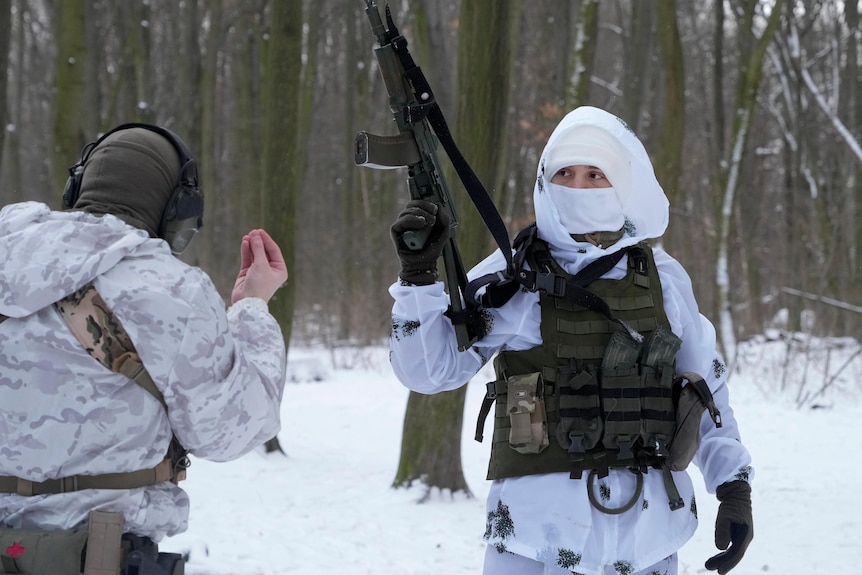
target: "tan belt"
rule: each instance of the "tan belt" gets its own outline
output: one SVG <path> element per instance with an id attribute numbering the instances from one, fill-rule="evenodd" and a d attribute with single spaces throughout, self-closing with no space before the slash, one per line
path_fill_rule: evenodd
<path id="1" fill-rule="evenodd" d="M 133 489 L 168 481 L 172 478 L 171 459 L 166 459 L 153 468 L 132 472 L 95 475 L 80 475 L 37 482 L 10 476 L 0 476 L 0 493 L 15 493 L 24 496 L 67 493 L 87 489 Z"/>

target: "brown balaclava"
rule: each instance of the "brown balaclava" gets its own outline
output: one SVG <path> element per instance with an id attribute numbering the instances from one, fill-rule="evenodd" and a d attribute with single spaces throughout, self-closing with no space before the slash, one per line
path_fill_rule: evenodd
<path id="1" fill-rule="evenodd" d="M 130 225 L 147 231 L 151 237 L 157 237 L 168 200 L 179 181 L 181 168 L 179 155 L 170 141 L 156 132 L 143 128 L 135 127 L 121 130 L 109 135 L 93 149 L 84 165 L 80 195 L 73 208 L 97 215 L 112 214 Z"/>

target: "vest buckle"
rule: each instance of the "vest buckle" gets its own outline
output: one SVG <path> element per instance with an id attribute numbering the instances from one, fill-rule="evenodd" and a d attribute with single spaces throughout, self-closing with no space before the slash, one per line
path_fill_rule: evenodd
<path id="1" fill-rule="evenodd" d="M 496 399 L 497 395 L 496 390 L 496 381 L 491 381 L 486 383 L 486 399 L 491 400 Z"/>
<path id="2" fill-rule="evenodd" d="M 547 273 L 536 273 L 535 285 L 536 289 L 543 291 L 548 295 L 554 297 L 563 297 L 566 290 L 566 281 L 564 277 L 558 275 Z"/>

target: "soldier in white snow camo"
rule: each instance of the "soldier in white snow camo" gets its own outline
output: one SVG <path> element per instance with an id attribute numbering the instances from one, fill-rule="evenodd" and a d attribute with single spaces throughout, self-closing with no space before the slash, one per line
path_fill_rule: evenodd
<path id="1" fill-rule="evenodd" d="M 623 121 L 604 110 L 583 106 L 569 113 L 553 131 L 540 159 L 534 185 L 535 239 L 522 272 L 541 273 L 555 282 L 542 293 L 525 285 L 501 305 L 484 308 L 486 335 L 468 350 L 460 352 L 443 283 L 435 280 L 438 251 L 400 249 L 401 233 L 429 231 L 431 246 L 444 243 L 449 224 L 440 224 L 439 209 L 428 202 L 412 201 L 391 227 L 401 265 L 400 279 L 389 288 L 394 300 L 390 360 L 403 385 L 418 393 L 433 394 L 462 387 L 493 357 L 497 379 L 490 386 L 487 405 L 494 422 L 488 478 L 493 480 L 487 499 L 485 575 L 671 575 L 678 573 L 677 551 L 692 537 L 698 522 L 693 483 L 686 470 L 664 467 L 659 433 L 641 431 L 663 418 L 675 425 L 676 407 L 668 408 L 673 396 L 654 379 L 656 365 L 637 359 L 604 361 L 613 336 L 622 332 L 605 317 L 565 294 L 580 272 L 601 269 L 587 284 L 595 295 L 650 336 L 662 329 L 682 341 L 673 353 L 676 373 L 694 372 L 704 378 L 722 418 L 720 429 L 706 411 L 700 421 L 699 442 L 689 434 L 682 443 L 697 447 L 694 459 L 708 490 L 721 501 L 715 526 L 715 546 L 725 551 L 707 560 L 705 567 L 723 575 L 738 564 L 754 534 L 749 483 L 753 476 L 750 454 L 742 443 L 729 401 L 727 370 L 716 348 L 715 328 L 699 311 L 687 271 L 662 248 L 644 242 L 662 236 L 668 223 L 669 205 L 644 146 Z M 506 261 L 499 249 L 468 272 L 471 281 L 506 269 Z M 630 422 L 631 435 L 616 431 L 620 421 Z M 510 394 L 522 393 L 523 402 L 508 401 Z"/>
<path id="2" fill-rule="evenodd" d="M 279 247 L 264 230 L 253 230 L 242 239 L 240 269 L 228 309 L 206 273 L 175 258 L 199 225 L 203 198 L 198 196 L 193 165 L 159 129 L 132 127 L 114 131 L 86 152 L 77 175 L 79 188 L 70 209 L 60 212 L 36 201 L 11 204 L 0 212 L 0 312 L 0 398 L 0 478 L 17 478 L 33 483 L 76 476 L 134 472 L 156 466 L 164 458 L 173 434 L 196 457 L 217 461 L 235 460 L 274 436 L 280 429 L 279 408 L 285 377 L 285 344 L 279 327 L 266 304 L 289 275 Z M 126 532 L 157 541 L 186 530 L 189 507 L 187 493 L 170 481 L 132 489 L 93 489 L 28 496 L 0 489 L 0 529 L 68 529 L 83 525 L 92 509 L 123 512 Z M 125 328 L 168 409 L 142 387 L 96 362 L 78 341 L 53 305 L 90 281 Z"/>

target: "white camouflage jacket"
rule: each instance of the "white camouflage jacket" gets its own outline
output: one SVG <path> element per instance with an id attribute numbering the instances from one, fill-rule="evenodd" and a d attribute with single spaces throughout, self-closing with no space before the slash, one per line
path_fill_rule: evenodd
<path id="1" fill-rule="evenodd" d="M 111 216 L 96 217 L 82 212 L 55 212 L 42 203 L 27 202 L 5 206 L 0 213 L 0 313 L 11 318 L 0 324 L 0 475 L 21 477 L 35 482 L 81 474 L 92 475 L 154 468 L 164 457 L 173 433 L 195 457 L 216 461 L 235 460 L 276 435 L 280 428 L 279 407 L 285 378 L 285 347 L 280 329 L 263 300 L 248 297 L 227 308 L 206 273 L 173 257 L 166 243 Z M 185 491 L 170 482 L 143 488 L 126 490 L 89 490 L 53 495 L 22 496 L 0 493 L 0 526 L 18 528 L 69 528 L 83 523 L 92 508 L 124 512 L 126 531 L 157 540 L 186 530 L 189 504 Z M 168 406 L 167 413 L 155 398 L 137 384 L 104 368 L 86 352 L 52 304 L 95 278 L 96 289 L 121 321 Z"/>
<path id="2" fill-rule="evenodd" d="M 566 472 L 495 480 L 488 493 L 485 540 L 500 552 L 510 552 L 545 563 L 551 571 L 559 569 L 585 575 L 606 573 L 606 566 L 619 573 L 632 573 L 647 568 L 676 552 L 693 535 L 698 522 L 693 486 L 687 472 L 674 472 L 674 480 L 686 507 L 671 511 L 661 472 L 644 474 L 643 492 L 634 508 L 616 516 L 597 511 L 588 500 L 586 479 L 572 480 Z M 602 111 L 584 106 L 565 118 L 548 141 L 537 176 L 534 203 L 539 237 L 549 243 L 553 257 L 572 275 L 599 257 L 664 233 L 669 207 L 642 144 L 620 120 Z M 421 287 L 397 282 L 389 288 L 394 300 L 390 358 L 394 371 L 407 388 L 426 395 L 464 386 L 499 350 L 526 350 L 541 344 L 539 293 L 520 290 L 505 306 L 489 310 L 489 333 L 465 352 L 459 352 L 453 326 L 445 314 L 449 301 L 441 282 Z M 586 242 L 577 242 L 564 230 L 554 205 L 542 187 L 547 180 L 542 164 L 561 134 L 576 121 L 600 125 L 631 150 L 632 178 L 638 184 L 626 209 L 626 233 L 620 241 L 604 250 Z M 711 388 L 724 425 L 717 429 L 706 412 L 701 425 L 701 443 L 694 461 L 705 478 L 707 490 L 712 493 L 722 482 L 753 477 L 750 454 L 742 444 L 729 401 L 726 367 L 716 350 L 715 328 L 699 313 L 688 274 L 678 262 L 660 248 L 653 250 L 662 285 L 665 309 L 673 332 L 684 341 L 677 357 L 677 372 L 692 371 L 703 376 Z M 612 470 L 609 476 L 594 483 L 594 496 L 608 508 L 621 508 L 635 492 L 635 475 L 626 470 Z M 507 263 L 498 249 L 468 273 L 469 280 L 504 269 Z M 620 280 L 625 274 L 627 262 L 626 257 L 603 277 Z M 478 413 L 479 406 L 467 406 L 467 413 Z"/>

